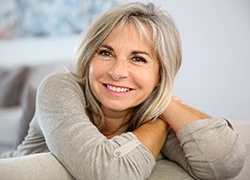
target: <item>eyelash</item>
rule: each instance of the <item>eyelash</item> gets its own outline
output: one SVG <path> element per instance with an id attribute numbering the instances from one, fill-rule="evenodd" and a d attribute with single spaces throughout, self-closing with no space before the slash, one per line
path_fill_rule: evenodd
<path id="1" fill-rule="evenodd" d="M 100 55 L 106 57 L 111 57 L 112 55 L 113 54 L 106 50 L 97 50 L 98 55 Z"/>
<path id="2" fill-rule="evenodd" d="M 145 58 L 138 56 L 136 56 L 131 59 L 136 62 L 140 62 L 147 63 L 147 60 Z"/>
<path id="3" fill-rule="evenodd" d="M 97 54 L 103 57 L 109 58 L 114 57 L 115 57 L 110 51 L 103 49 L 99 49 L 95 52 L 97 52 Z M 147 62 L 148 61 L 144 58 L 140 56 L 134 56 L 130 59 L 134 62 L 136 62 L 140 63 L 141 62 L 146 64 Z"/>

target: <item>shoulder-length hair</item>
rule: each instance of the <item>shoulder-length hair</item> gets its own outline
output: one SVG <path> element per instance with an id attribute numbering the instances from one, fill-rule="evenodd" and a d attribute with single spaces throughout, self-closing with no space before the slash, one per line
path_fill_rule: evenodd
<path id="1" fill-rule="evenodd" d="M 148 38 L 147 32 L 149 28 L 152 38 L 150 41 L 152 45 L 159 62 L 160 67 L 159 78 L 159 86 L 155 88 L 148 98 L 142 103 L 136 107 L 134 109 L 130 122 L 129 130 L 133 130 L 148 121 L 152 121 L 159 117 L 167 107 L 172 95 L 173 84 L 174 78 L 181 65 L 182 57 L 181 42 L 179 33 L 171 17 L 165 12 L 158 9 L 151 2 L 147 5 L 140 3 L 130 3 L 112 9 L 105 12 L 90 25 L 80 42 L 75 55 L 75 72 L 78 82 L 83 88 L 86 100 L 86 112 L 92 119 L 94 124 L 100 129 L 104 126 L 104 116 L 98 102 L 90 89 L 89 78 L 89 69 L 91 60 L 100 44 L 104 41 L 113 29 L 118 26 L 121 28 L 127 23 L 133 23 L 138 30 L 142 34 L 144 38 Z"/>

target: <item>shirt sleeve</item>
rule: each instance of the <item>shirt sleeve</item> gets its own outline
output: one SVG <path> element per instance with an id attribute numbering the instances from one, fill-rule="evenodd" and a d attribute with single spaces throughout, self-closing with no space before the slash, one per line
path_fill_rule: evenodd
<path id="1" fill-rule="evenodd" d="M 154 157 L 148 149 L 140 143 L 134 134 L 130 132 L 122 134 L 111 139 L 108 139 L 100 133 L 98 129 L 91 123 L 85 112 L 85 101 L 82 89 L 73 77 L 73 75 L 65 73 L 58 73 L 48 77 L 44 80 L 43 80 L 38 89 L 37 102 L 37 110 L 38 122 L 46 141 L 48 148 L 63 165 L 72 175 L 75 179 L 147 179 L 150 175 L 155 163 Z"/>
<path id="2" fill-rule="evenodd" d="M 229 179 L 235 177 L 239 173 L 243 166 L 245 158 L 245 147 L 239 137 L 229 126 L 231 126 L 229 122 L 222 118 L 218 119 L 211 118 L 209 119 L 201 120 L 191 123 L 182 129 L 176 134 L 171 130 L 164 145 L 162 149 L 162 153 L 169 159 L 178 163 L 186 170 L 196 179 Z"/>

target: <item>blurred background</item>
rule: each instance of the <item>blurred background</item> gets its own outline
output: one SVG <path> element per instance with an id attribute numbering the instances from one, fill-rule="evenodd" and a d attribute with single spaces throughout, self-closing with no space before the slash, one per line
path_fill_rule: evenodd
<path id="1" fill-rule="evenodd" d="M 179 73 L 176 79 L 174 94 L 185 101 L 190 105 L 206 113 L 216 117 L 225 117 L 235 120 L 246 120 L 250 121 L 250 48 L 250 0 L 212 0 L 208 1 L 192 0 L 153 0 L 155 4 L 168 12 L 173 18 L 180 32 L 183 44 L 183 63 Z M 74 49 L 79 39 L 79 33 L 83 31 L 97 14 L 108 8 L 132 1 L 130 0 L 0 0 L 0 67 L 14 67 L 23 65 L 32 66 L 54 62 L 67 61 L 71 64 Z M 146 0 L 140 0 L 140 2 L 150 2 Z"/>

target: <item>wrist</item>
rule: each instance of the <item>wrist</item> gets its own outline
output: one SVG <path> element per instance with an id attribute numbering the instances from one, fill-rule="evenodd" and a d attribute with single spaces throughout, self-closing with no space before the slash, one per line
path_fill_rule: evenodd
<path id="1" fill-rule="evenodd" d="M 164 121 L 158 118 L 156 120 L 152 122 L 148 122 L 142 125 L 137 129 L 133 131 L 133 132 L 138 139 L 143 145 L 149 149 L 155 158 L 156 159 L 166 139 L 166 137 L 170 128 L 169 127 Z"/>
<path id="2" fill-rule="evenodd" d="M 163 120 L 171 126 L 175 132 L 177 132 L 181 129 L 186 126 L 190 123 L 199 120 L 208 118 L 211 117 L 207 115 L 177 100 L 173 99 L 172 98 L 168 106 L 161 116 L 162 121 Z"/>

